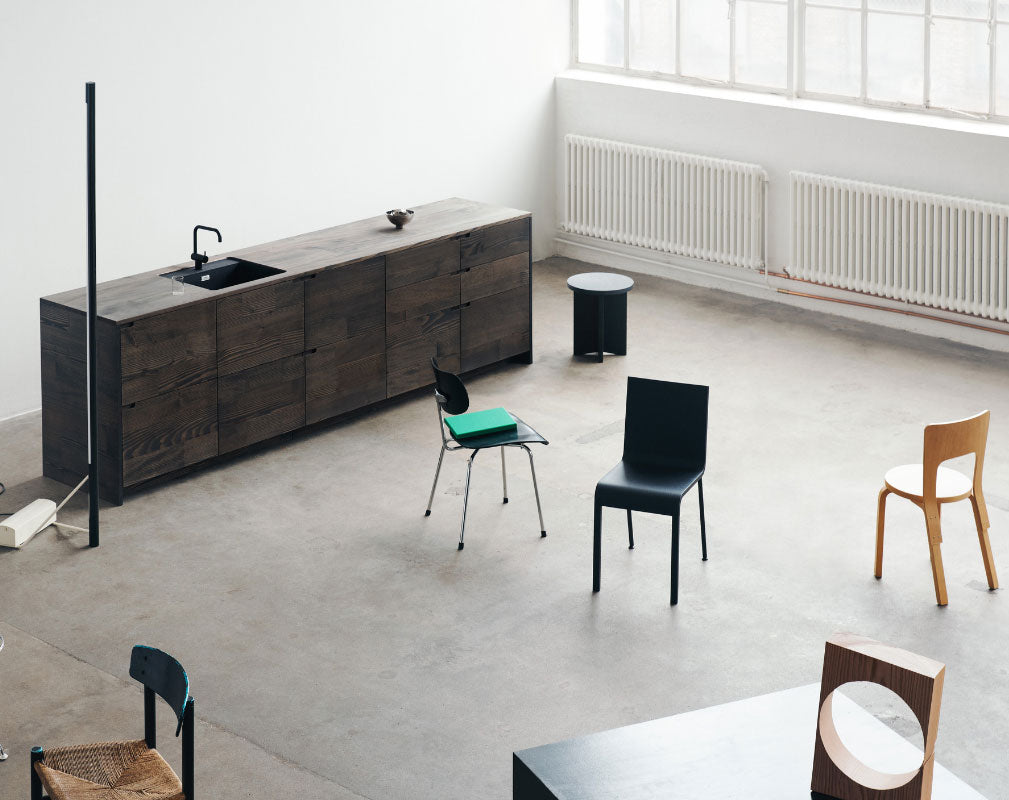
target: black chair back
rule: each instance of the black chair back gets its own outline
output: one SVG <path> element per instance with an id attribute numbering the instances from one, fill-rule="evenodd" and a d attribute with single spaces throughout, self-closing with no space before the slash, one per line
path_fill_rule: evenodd
<path id="1" fill-rule="evenodd" d="M 468 393 L 462 381 L 457 375 L 440 369 L 434 357 L 431 361 L 435 377 L 436 390 L 445 398 L 441 403 L 442 407 L 446 413 L 453 415 L 465 413 L 469 407 L 469 400 Z"/>
<path id="2" fill-rule="evenodd" d="M 176 659 L 160 650 L 148 646 L 136 645 L 132 651 L 129 675 L 165 700 L 178 717 L 177 737 L 181 732 L 187 703 L 189 696 L 189 681 L 186 672 Z"/>
<path id="3" fill-rule="evenodd" d="M 623 459 L 628 462 L 676 468 L 695 468 L 703 470 L 706 460 L 707 421 L 709 387 L 705 386 L 628 377 L 627 388 Z"/>

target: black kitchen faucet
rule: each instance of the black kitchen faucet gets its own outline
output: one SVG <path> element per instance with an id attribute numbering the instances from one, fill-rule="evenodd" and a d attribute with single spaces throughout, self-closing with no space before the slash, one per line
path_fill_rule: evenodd
<path id="1" fill-rule="evenodd" d="M 200 229 L 212 232 L 216 234 L 220 243 L 222 239 L 221 233 L 218 229 L 202 225 L 196 225 L 193 230 L 193 251 L 190 256 L 195 261 L 194 269 L 198 270 L 202 268 L 202 265 L 210 261 L 205 253 L 200 254 L 197 249 L 197 233 Z"/>

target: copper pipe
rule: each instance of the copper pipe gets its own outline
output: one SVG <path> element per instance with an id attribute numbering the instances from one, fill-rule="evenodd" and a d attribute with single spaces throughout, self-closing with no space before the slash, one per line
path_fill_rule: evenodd
<path id="1" fill-rule="evenodd" d="M 838 303 L 876 310 L 893 312 L 929 320 L 954 324 L 986 332 L 1004 335 L 1009 335 L 1009 330 L 988 327 L 965 321 L 935 316 L 906 309 L 892 308 L 863 302 L 794 291 L 780 288 L 776 288 L 777 293 Z M 780 273 L 768 273 L 773 276 L 788 278 L 794 280 L 802 280 Z M 803 281 L 809 283 L 815 283 L 811 281 Z"/>

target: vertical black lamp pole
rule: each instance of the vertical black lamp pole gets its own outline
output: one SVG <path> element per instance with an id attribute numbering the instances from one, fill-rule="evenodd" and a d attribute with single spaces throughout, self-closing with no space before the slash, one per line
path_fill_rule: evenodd
<path id="1" fill-rule="evenodd" d="M 87 193 L 88 259 L 87 304 L 88 425 L 89 435 L 88 453 L 89 461 L 88 485 L 89 491 L 89 547 L 99 547 L 98 413 L 97 406 L 96 275 L 95 146 L 95 82 L 86 82 L 87 123 Z"/>

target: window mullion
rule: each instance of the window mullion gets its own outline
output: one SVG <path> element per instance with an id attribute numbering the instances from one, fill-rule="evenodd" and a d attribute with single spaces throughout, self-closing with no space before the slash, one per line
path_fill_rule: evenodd
<path id="1" fill-rule="evenodd" d="M 729 30 L 729 84 L 734 85 L 736 81 L 736 0 L 727 0 L 727 10 Z"/>
<path id="2" fill-rule="evenodd" d="M 625 71 L 630 69 L 630 12 L 631 0 L 624 0 L 623 7 L 623 39 L 624 51 L 623 64 Z"/>
<path id="3" fill-rule="evenodd" d="M 923 59 L 924 57 L 923 72 L 923 107 L 927 109 L 930 105 L 931 89 L 931 34 L 933 25 L 932 16 L 932 0 L 925 0 L 924 35 L 923 42 L 924 46 Z"/>
<path id="4" fill-rule="evenodd" d="M 997 43 L 997 26 L 996 22 L 997 14 L 997 0 L 989 0 L 989 102 L 988 115 L 995 115 L 997 85 L 996 87 L 997 73 L 996 49 Z"/>
<path id="5" fill-rule="evenodd" d="M 674 0 L 675 4 L 675 73 L 678 77 L 682 77 L 681 59 L 682 41 L 681 12 L 681 5 L 680 0 Z"/>
<path id="6" fill-rule="evenodd" d="M 861 51 L 860 55 L 861 67 L 860 98 L 864 103 L 867 99 L 868 65 L 867 43 L 868 35 L 868 0 L 862 0 L 860 42 Z"/>

